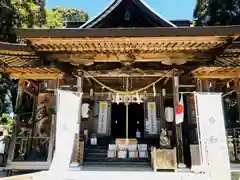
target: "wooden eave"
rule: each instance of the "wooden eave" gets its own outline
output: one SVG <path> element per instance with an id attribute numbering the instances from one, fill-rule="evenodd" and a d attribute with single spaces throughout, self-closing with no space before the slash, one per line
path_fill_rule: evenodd
<path id="1" fill-rule="evenodd" d="M 4 42 L 0 42 L 0 56 L 1 66 L 4 67 L 14 66 L 15 67 L 22 67 L 39 65 L 39 58 L 34 51 L 29 48 L 26 44 L 8 43 Z"/>
<path id="2" fill-rule="evenodd" d="M 0 42 L 0 54 L 11 55 L 35 55 L 35 52 L 25 44 L 9 43 L 4 42 Z"/>
<path id="3" fill-rule="evenodd" d="M 231 44 L 222 52 L 223 53 L 218 56 L 220 57 L 217 57 L 217 60 L 215 64 L 219 66 L 229 66 L 227 67 L 231 66 L 238 67 L 240 66 L 240 41 L 236 40 L 237 41 L 233 41 L 232 44 Z"/>
<path id="4" fill-rule="evenodd" d="M 225 45 L 229 43 L 229 37 L 213 37 L 209 36 L 205 37 L 200 36 L 201 37 L 132 37 L 128 37 L 86 38 L 30 38 L 32 48 L 37 52 L 50 52 L 56 55 L 57 59 L 61 61 L 68 62 L 75 65 L 80 64 L 90 64 L 96 62 L 111 62 L 128 61 L 141 62 L 160 61 L 164 64 L 183 64 L 189 61 L 193 61 L 199 59 L 206 59 L 207 54 L 221 51 Z"/>
<path id="5" fill-rule="evenodd" d="M 19 36 L 26 39 L 37 38 L 93 38 L 116 37 L 180 37 L 178 36 L 185 37 L 205 36 L 230 37 L 240 37 L 240 26 L 210 26 L 208 27 L 194 27 L 162 28 L 161 27 L 157 28 L 93 28 L 87 29 L 83 28 L 61 29 L 15 29 L 15 33 Z"/>
<path id="6" fill-rule="evenodd" d="M 215 67 L 201 67 L 192 71 L 191 73 L 195 78 L 200 79 L 239 79 L 240 77 L 240 68 L 233 68 Z"/>
<path id="7" fill-rule="evenodd" d="M 65 74 L 60 70 L 56 68 L 33 68 L 29 67 L 24 68 L 16 67 L 11 67 L 7 68 L 0 68 L 0 72 L 6 73 L 10 75 L 12 78 L 17 79 L 60 79 L 64 78 Z"/>
<path id="8" fill-rule="evenodd" d="M 35 38 L 29 39 L 35 51 L 41 51 L 64 52 L 71 52 L 75 53 L 79 52 L 81 53 L 96 52 L 100 53 L 101 52 L 105 53 L 108 52 L 120 52 L 124 53 L 133 52 L 144 52 L 142 53 L 151 52 L 172 52 L 195 51 L 204 51 L 219 47 L 227 43 L 229 37 L 140 37 L 129 37 L 113 38 L 107 37 L 109 38 L 77 38 L 79 39 L 71 38 Z"/>
<path id="9" fill-rule="evenodd" d="M 40 59 L 38 57 L 34 56 L 26 56 L 10 55 L 2 55 L 0 52 L 0 59 L 1 67 L 24 67 L 39 66 L 40 64 Z"/>

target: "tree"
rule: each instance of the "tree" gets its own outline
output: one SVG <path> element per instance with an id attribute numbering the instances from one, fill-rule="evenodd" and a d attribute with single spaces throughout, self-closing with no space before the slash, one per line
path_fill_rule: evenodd
<path id="1" fill-rule="evenodd" d="M 7 74 L 1 73 L 0 76 L 0 115 L 3 113 L 11 113 L 12 109 L 13 111 L 16 105 L 17 89 L 17 80 L 12 80 Z"/>
<path id="2" fill-rule="evenodd" d="M 71 8 L 65 8 L 57 7 L 52 10 L 45 8 L 45 0 L 0 0 L 0 41 L 11 42 L 15 44 L 17 39 L 14 33 L 13 28 L 51 28 L 64 27 L 65 21 L 85 21 L 89 19 L 87 13 L 79 9 Z M 9 113 L 9 109 L 13 109 L 15 108 L 17 93 L 17 81 L 12 80 L 8 75 L 0 73 L 0 117 L 2 113 Z"/>
<path id="3" fill-rule="evenodd" d="M 1 0 L 0 3 L 0 39 L 1 41 L 14 42 L 16 41 L 16 37 L 14 33 L 13 32 L 15 10 L 13 7 L 11 3 L 11 1 L 7 0 Z"/>
<path id="4" fill-rule="evenodd" d="M 62 18 L 64 22 L 70 21 L 70 22 L 87 21 L 89 17 L 87 13 L 82 10 L 81 10 L 77 8 L 67 8 L 57 7 L 53 9 L 53 11 L 58 13 L 61 14 Z"/>
<path id="5" fill-rule="evenodd" d="M 49 28 L 63 27 L 64 23 L 63 22 L 62 15 L 59 13 L 55 11 L 46 9 L 46 27 Z"/>
<path id="6" fill-rule="evenodd" d="M 240 24 L 240 0 L 197 0 L 197 3 L 194 12 L 194 18 L 196 18 L 196 25 L 235 25 Z"/>

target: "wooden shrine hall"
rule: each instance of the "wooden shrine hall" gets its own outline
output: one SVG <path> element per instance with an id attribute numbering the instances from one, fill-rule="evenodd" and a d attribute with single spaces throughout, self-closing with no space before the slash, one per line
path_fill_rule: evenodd
<path id="1" fill-rule="evenodd" d="M 151 10 L 142 0 L 116 0 L 96 17 L 77 28 L 49 29 L 14 29 L 20 43 L 0 43 L 1 72 L 9 74 L 11 78 L 19 80 L 19 86 L 16 111 L 16 122 L 14 127 L 6 165 L 6 170 L 24 170 L 28 169 L 43 170 L 49 168 L 53 157 L 56 128 L 56 90 L 58 89 L 82 93 L 81 111 L 79 132 L 75 139 L 72 161 L 79 163 L 85 167 L 91 166 L 144 167 L 152 166 L 154 170 L 169 170 L 176 171 L 179 164 L 185 164 L 188 169 L 200 165 L 199 158 L 194 155 L 199 143 L 197 125 L 196 105 L 194 101 L 194 92 L 221 92 L 224 104 L 225 125 L 227 130 L 229 155 L 232 166 L 236 166 L 240 161 L 239 133 L 240 123 L 240 26 L 208 27 L 178 27 Z M 180 102 L 184 102 L 184 120 L 180 125 L 175 123 L 175 113 Z"/>

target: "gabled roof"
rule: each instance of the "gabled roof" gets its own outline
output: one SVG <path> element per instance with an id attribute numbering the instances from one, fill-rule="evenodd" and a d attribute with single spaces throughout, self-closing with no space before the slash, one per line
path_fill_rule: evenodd
<path id="1" fill-rule="evenodd" d="M 92 19 L 83 24 L 80 28 L 93 28 L 102 21 L 106 18 L 111 15 L 111 14 L 120 4 L 128 2 L 129 4 L 129 1 L 133 2 L 144 14 L 150 18 L 160 26 L 167 27 L 178 27 L 171 22 L 167 20 L 155 12 L 142 0 L 113 0 L 113 2 L 102 12 L 98 15 Z"/>

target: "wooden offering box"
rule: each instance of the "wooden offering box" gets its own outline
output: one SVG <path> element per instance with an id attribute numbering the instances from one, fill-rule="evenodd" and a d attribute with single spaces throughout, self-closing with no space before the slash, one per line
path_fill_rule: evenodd
<path id="1" fill-rule="evenodd" d="M 177 168 L 177 161 L 176 152 L 176 148 L 172 149 L 159 149 L 153 148 L 151 152 L 151 163 L 155 173 L 158 170 L 171 170 L 175 171 Z"/>

